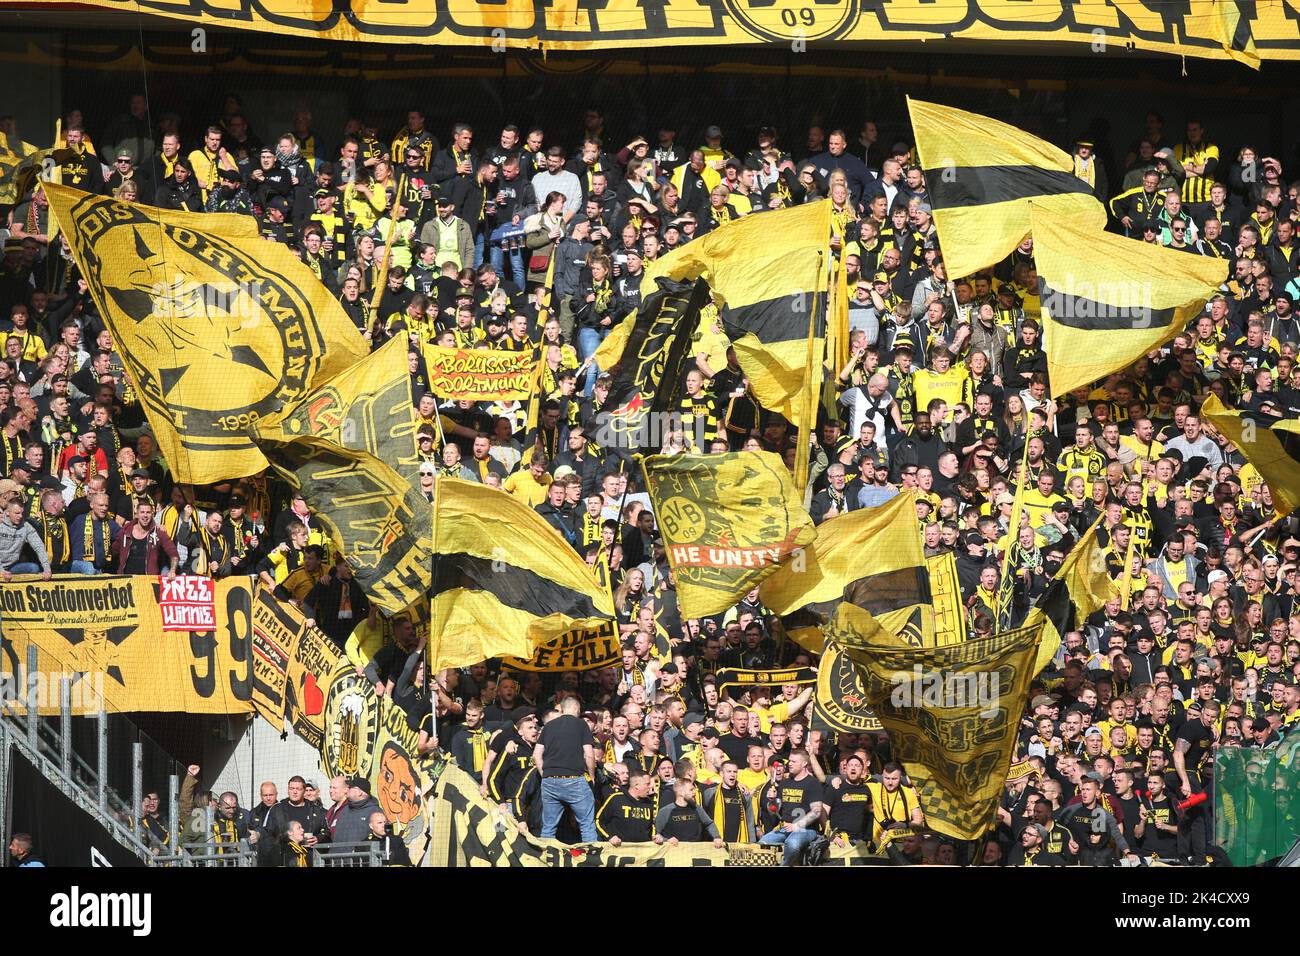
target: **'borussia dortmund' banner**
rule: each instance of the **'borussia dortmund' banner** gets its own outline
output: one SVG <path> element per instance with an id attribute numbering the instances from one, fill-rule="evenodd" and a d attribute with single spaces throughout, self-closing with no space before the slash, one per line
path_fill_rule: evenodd
<path id="1" fill-rule="evenodd" d="M 431 505 L 387 464 L 367 452 L 344 449 L 318 437 L 306 436 L 287 441 L 258 437 L 258 445 L 280 477 L 303 494 L 354 571 L 358 585 L 384 611 L 393 615 L 422 600 L 430 585 L 432 551 Z"/>
<path id="2" fill-rule="evenodd" d="M 285 246 L 259 238 L 253 217 L 165 211 L 46 183 L 45 190 L 97 306 L 115 339 L 174 478 L 181 483 L 205 484 L 254 474 L 266 467 L 266 461 L 247 433 L 251 425 L 299 401 L 314 384 L 349 367 L 367 355 L 364 342 L 329 292 Z"/>
<path id="3" fill-rule="evenodd" d="M 675 573 L 680 611 L 686 618 L 700 618 L 723 612 L 776 571 L 781 561 L 800 547 L 811 543 L 818 536 L 811 519 L 799 502 L 789 471 L 779 457 L 769 452 L 744 452 L 719 455 L 654 456 L 643 462 L 644 473 L 657 523 L 664 535 L 668 561 Z"/>
<path id="4" fill-rule="evenodd" d="M 653 4 L 582 5 L 572 0 L 543 4 L 473 0 L 451 3 L 348 0 L 314 4 L 301 0 L 262 4 L 246 0 L 85 0 L 84 5 L 129 13 L 161 16 L 213 27 L 355 42 L 411 44 L 544 50 L 603 50 L 685 45 L 702 46 L 808 43 L 822 47 L 835 40 L 873 43 L 971 41 L 994 53 L 989 44 L 1043 44 L 1060 54 L 1095 55 L 1101 45 L 1258 64 L 1259 59 L 1300 59 L 1300 43 L 1290 6 L 1279 0 L 1258 0 L 1251 4 L 1189 0 L 1185 3 L 1136 5 L 1015 3 L 986 0 L 952 0 L 938 5 L 907 0 L 848 0 L 808 4 L 801 0 L 723 0 L 705 5 L 691 0 L 658 0 Z M 30 11 L 57 0 L 2 0 Z"/>
<path id="5" fill-rule="evenodd" d="M 0 585 L 0 620 L 4 624 L 0 647 L 0 698 L 23 712 L 29 677 L 37 678 L 40 714 L 60 713 L 60 681 L 65 676 L 72 679 L 72 708 L 75 715 L 93 715 L 104 709 L 111 713 L 178 712 L 227 715 L 251 712 L 255 674 L 251 639 L 253 594 L 249 577 L 235 577 L 216 581 L 216 630 L 180 632 L 163 630 L 158 577 L 101 575 L 93 576 L 57 576 L 48 581 L 21 576 Z M 27 674 L 29 647 L 39 649 L 36 674 Z"/>
<path id="6" fill-rule="evenodd" d="M 909 648 L 888 637 L 866 612 L 846 603 L 838 609 L 835 633 L 844 639 L 844 651 L 859 666 L 866 698 L 890 736 L 894 757 L 902 762 L 918 792 L 928 828 L 956 839 L 975 839 L 996 822 L 996 811 L 1016 743 L 1020 717 L 1026 705 L 1041 629 L 1041 624 L 941 648 Z"/>
<path id="7" fill-rule="evenodd" d="M 440 398 L 480 401 L 507 400 L 526 400 L 532 398 L 535 373 L 534 350 L 518 351 L 450 348 L 426 345 L 423 352 L 429 377 L 429 391 Z"/>

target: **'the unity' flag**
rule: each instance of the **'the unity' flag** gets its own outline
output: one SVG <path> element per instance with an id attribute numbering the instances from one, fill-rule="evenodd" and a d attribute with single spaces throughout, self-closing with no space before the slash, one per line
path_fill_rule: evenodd
<path id="1" fill-rule="evenodd" d="M 476 482 L 442 477 L 438 483 L 434 532 L 436 556 L 431 594 L 430 665 L 435 669 L 466 666 L 488 658 L 503 656 L 531 659 L 536 648 L 578 628 L 595 629 L 614 616 L 612 598 L 583 560 L 539 514 L 510 495 Z"/>
<path id="2" fill-rule="evenodd" d="M 248 432 L 251 425 L 297 402 L 319 381 L 344 370 L 367 355 L 365 343 L 329 292 L 286 246 L 259 238 L 253 217 L 167 211 L 46 183 L 44 188 L 92 296 L 119 349 L 176 482 L 202 484 L 255 474 L 267 465 Z"/>
<path id="3" fill-rule="evenodd" d="M 779 457 L 769 452 L 742 452 L 719 455 L 654 456 L 645 460 L 643 468 L 658 526 L 664 535 L 668 561 L 676 576 L 679 607 L 684 618 L 699 618 L 723 612 L 776 571 L 779 564 L 798 548 L 813 542 L 818 534 L 795 492 L 789 471 Z"/>
<path id="4" fill-rule="evenodd" d="M 1210 394 L 1202 408 L 1202 414 L 1211 424 L 1232 442 L 1267 484 L 1274 507 L 1279 514 L 1288 515 L 1300 506 L 1300 422 L 1295 419 L 1278 419 L 1270 415 L 1227 409 L 1214 394 Z"/>
<path id="5" fill-rule="evenodd" d="M 1027 701 L 1042 626 L 1032 626 L 939 648 L 909 648 L 888 637 L 867 612 L 846 603 L 841 605 L 828 635 L 835 635 L 844 653 L 858 665 L 863 691 L 874 713 L 889 734 L 894 758 L 902 762 L 919 796 L 927 828 L 955 839 L 975 839 L 996 823 L 996 812 L 1017 740 L 1020 718 Z"/>
<path id="6" fill-rule="evenodd" d="M 709 302 L 709 289 L 704 282 L 679 282 L 660 278 L 655 290 L 643 299 L 635 314 L 615 331 L 625 332 L 625 342 L 611 371 L 612 380 L 607 407 L 611 409 L 604 424 L 609 433 L 607 440 L 597 439 L 604 448 L 614 446 L 631 451 L 649 449 L 657 452 L 662 445 L 663 433 L 659 418 L 646 416 L 677 411 L 678 398 L 684 393 L 684 379 L 693 362 L 692 344 L 701 309 Z"/>
<path id="7" fill-rule="evenodd" d="M 397 614 L 422 599 L 429 589 L 432 558 L 431 505 L 409 483 L 385 462 L 365 451 L 343 448 L 324 438 L 306 435 L 285 441 L 259 436 L 256 442 L 280 478 L 303 494 L 354 572 L 358 585 L 386 614 Z"/>
<path id="8" fill-rule="evenodd" d="M 766 408 L 781 412 L 797 423 L 801 406 L 795 399 L 803 394 L 811 371 L 808 367 L 810 327 L 813 335 L 813 352 L 820 357 L 823 352 L 829 275 L 827 266 L 831 231 L 831 202 L 815 202 L 741 218 L 669 253 L 655 262 L 642 283 L 643 296 L 653 294 L 656 279 L 705 279 L 719 302 L 724 328 L 758 401 Z"/>
<path id="9" fill-rule="evenodd" d="M 417 426 L 408 363 L 408 341 L 398 335 L 356 364 L 313 389 L 297 403 L 275 416 L 258 422 L 254 428 L 257 438 L 288 442 L 301 437 L 314 437 L 346 449 L 365 452 L 386 464 L 416 488 L 418 465 L 415 436 Z"/>
<path id="10" fill-rule="evenodd" d="M 1206 300 L 1227 276 L 1226 261 L 1156 246 L 1091 228 L 1061 216 L 1053 207 L 1036 201 L 1030 203 L 1049 381 L 1053 395 L 1064 395 L 1128 365 L 1181 331 L 1188 320 L 1199 314 Z"/>
<path id="11" fill-rule="evenodd" d="M 1027 200 L 1034 199 L 1059 218 L 1075 224 L 1081 229 L 1099 232 L 1106 226 L 1105 208 L 1093 197 L 1090 185 L 1074 175 L 1072 159 L 1060 149 L 1013 126 L 984 116 L 908 97 L 914 136 L 949 277 L 965 277 L 1003 260 L 1032 231 Z"/>

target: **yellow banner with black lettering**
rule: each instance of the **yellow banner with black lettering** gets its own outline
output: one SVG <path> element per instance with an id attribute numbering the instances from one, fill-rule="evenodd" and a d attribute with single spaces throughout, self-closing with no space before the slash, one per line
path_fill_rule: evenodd
<path id="1" fill-rule="evenodd" d="M 833 635 L 856 666 L 866 701 L 889 734 L 894 758 L 902 763 L 916 788 L 929 830 L 957 839 L 976 839 L 996 823 L 996 811 L 1016 743 L 1020 717 L 1025 708 L 1042 628 L 1040 624 L 946 647 L 917 648 L 890 634 L 865 611 L 846 602 L 840 606 L 828 635 Z"/>
<path id="2" fill-rule="evenodd" d="M 653 4 L 583 5 L 571 0 L 536 5 L 530 0 L 449 2 L 436 0 L 342 0 L 326 4 L 289 0 L 268 4 L 242 0 L 82 0 L 85 6 L 170 18 L 212 27 L 357 42 L 548 50 L 598 50 L 687 45 L 696 46 L 849 42 L 873 43 L 965 41 L 979 43 L 1031 43 L 1078 54 L 1097 53 L 1098 45 L 1258 64 L 1259 59 L 1300 59 L 1300 39 L 1290 5 L 1282 0 L 1261 0 L 1249 5 L 1208 0 L 1162 5 L 967 0 L 938 4 L 914 0 L 882 0 L 872 5 L 859 0 L 807 4 L 804 0 L 725 0 L 707 5 L 691 0 L 661 0 Z M 59 0 L 0 0 L 31 11 Z"/>
<path id="3" fill-rule="evenodd" d="M 611 620 L 593 628 L 583 627 L 568 631 L 558 639 L 538 646 L 529 658 L 503 657 L 503 668 L 548 673 L 597 670 L 619 664 L 621 660 L 621 642 L 617 621 Z"/>
<path id="4" fill-rule="evenodd" d="M 480 401 L 505 400 L 527 400 L 533 396 L 536 367 L 533 350 L 513 351 L 486 349 L 463 349 L 425 345 L 423 353 L 429 377 L 429 391 L 440 398 Z"/>
<path id="5" fill-rule="evenodd" d="M 282 732 L 286 726 L 316 749 L 321 749 L 324 743 L 324 704 L 328 683 L 342 656 L 339 647 L 318 629 L 306 627 L 306 619 L 297 608 L 276 598 L 264 588 L 259 588 L 252 610 L 252 647 L 254 662 L 253 704 L 259 714 Z"/>
<path id="6" fill-rule="evenodd" d="M 162 631 L 158 577 L 104 575 L 94 576 L 16 577 L 0 586 L 0 619 L 4 623 L 0 644 L 0 682 L 4 683 L 5 696 L 19 712 L 25 712 L 29 680 L 35 679 L 40 714 L 59 714 L 62 678 L 71 678 L 73 714 L 81 716 L 99 713 L 180 712 L 199 714 L 238 714 L 252 711 L 254 668 L 251 643 L 252 584 L 249 578 L 228 578 L 216 582 L 216 631 Z M 37 669 L 29 673 L 29 648 L 37 648 Z"/>
<path id="7" fill-rule="evenodd" d="M 646 866 L 661 867 L 780 866 L 781 849 L 746 843 L 735 843 L 715 848 L 711 842 L 664 844 L 647 843 L 612 845 L 605 843 L 581 844 L 574 846 L 521 833 L 515 820 L 480 794 L 477 783 L 461 769 L 451 764 L 440 773 L 433 798 L 433 827 L 425 867 L 544 867 L 567 868 Z M 888 860 L 862 846 L 831 847 L 826 866 L 881 865 Z"/>
<path id="8" fill-rule="evenodd" d="M 43 187 L 99 312 L 113 336 L 172 475 L 178 483 L 204 484 L 256 474 L 268 464 L 248 434 L 249 427 L 297 402 L 318 382 L 360 361 L 367 353 L 364 341 L 328 290 L 287 247 L 260 239 L 250 216 L 174 212 L 48 184 Z"/>

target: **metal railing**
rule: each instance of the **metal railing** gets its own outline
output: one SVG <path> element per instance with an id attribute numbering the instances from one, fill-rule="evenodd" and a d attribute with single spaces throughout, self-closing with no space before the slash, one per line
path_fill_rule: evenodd
<path id="1" fill-rule="evenodd" d="M 382 867 L 381 845 L 378 841 L 350 844 L 334 843 L 312 847 L 312 867 Z"/>
<path id="2" fill-rule="evenodd" d="M 257 852 L 243 840 L 236 844 L 196 843 L 184 844 L 181 853 L 155 856 L 152 861 L 153 865 L 161 867 L 212 868 L 253 867 L 257 865 Z"/>

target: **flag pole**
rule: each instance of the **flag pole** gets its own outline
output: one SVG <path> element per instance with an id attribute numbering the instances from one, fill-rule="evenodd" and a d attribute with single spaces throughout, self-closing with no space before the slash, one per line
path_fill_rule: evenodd
<path id="1" fill-rule="evenodd" d="M 1012 522 L 1008 529 L 1008 544 L 1004 553 L 999 581 L 999 606 L 997 610 L 997 623 L 999 631 L 1010 628 L 1010 613 L 1011 597 L 1014 593 L 1014 584 L 1007 588 L 1012 552 L 1018 545 L 1018 538 L 1024 514 L 1024 497 L 1028 483 L 1027 463 L 1029 442 L 1031 438 L 1027 428 L 1022 456 L 1019 480 L 1013 508 Z M 1011 590 L 1011 596 L 1006 595 L 1007 590 Z"/>

